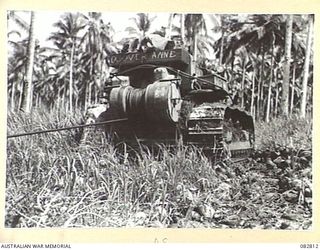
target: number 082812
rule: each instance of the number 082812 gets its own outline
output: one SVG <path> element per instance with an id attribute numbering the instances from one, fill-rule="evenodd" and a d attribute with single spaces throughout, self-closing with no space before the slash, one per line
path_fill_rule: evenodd
<path id="1" fill-rule="evenodd" d="M 319 248 L 319 244 L 300 244 L 300 248 L 303 249 L 318 249 Z"/>

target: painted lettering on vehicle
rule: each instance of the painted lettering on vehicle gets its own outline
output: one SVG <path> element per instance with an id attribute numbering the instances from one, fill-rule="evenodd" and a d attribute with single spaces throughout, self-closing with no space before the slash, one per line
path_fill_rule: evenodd
<path id="1" fill-rule="evenodd" d="M 163 51 L 155 51 L 151 53 L 146 54 L 142 53 L 132 53 L 121 55 L 119 54 L 111 56 L 110 61 L 111 65 L 126 64 L 126 63 L 139 62 L 143 62 L 160 61 L 163 59 L 173 59 L 178 57 L 178 55 L 176 51 L 172 50 L 167 50 Z"/>

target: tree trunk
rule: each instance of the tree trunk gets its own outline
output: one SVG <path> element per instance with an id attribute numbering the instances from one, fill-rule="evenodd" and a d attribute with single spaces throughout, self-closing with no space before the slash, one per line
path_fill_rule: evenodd
<path id="1" fill-rule="evenodd" d="M 270 74 L 270 79 L 268 88 L 267 103 L 266 113 L 265 120 L 268 123 L 270 120 L 270 111 L 271 99 L 272 85 L 273 77 L 274 59 L 274 34 L 273 36 L 271 53 L 271 57 Z"/>
<path id="2" fill-rule="evenodd" d="M 19 101 L 18 108 L 20 108 L 20 110 L 22 106 L 23 94 L 24 84 L 24 80 L 21 80 L 21 85 L 19 91 Z"/>
<path id="3" fill-rule="evenodd" d="M 99 91 L 98 87 L 97 86 L 95 89 L 95 103 L 99 103 L 98 102 L 99 97 L 98 99 Z"/>
<path id="4" fill-rule="evenodd" d="M 12 83 L 11 95 L 10 106 L 11 106 L 10 108 L 13 113 L 15 109 L 15 101 L 14 103 L 15 97 L 15 88 L 16 88 L 15 86 L 16 84 L 14 80 Z"/>
<path id="5" fill-rule="evenodd" d="M 252 85 L 251 96 L 251 104 L 250 108 L 251 114 L 252 117 L 256 117 L 254 115 L 254 106 L 255 90 L 255 69 L 253 69 Z"/>
<path id="6" fill-rule="evenodd" d="M 241 89 L 241 108 L 244 108 L 244 89 L 245 77 L 246 71 L 245 64 L 245 60 L 243 63 L 242 73 L 243 75 L 242 74 Z"/>
<path id="7" fill-rule="evenodd" d="M 274 109 L 275 105 L 274 102 L 274 98 L 270 98 L 270 112 L 269 116 L 272 117 L 273 117 Z"/>
<path id="8" fill-rule="evenodd" d="M 262 49 L 262 61 L 260 69 L 260 76 L 258 86 L 258 98 L 257 115 L 258 117 L 256 118 L 260 119 L 260 118 L 263 114 L 263 89 L 264 73 L 264 69 L 265 51 L 263 46 Z"/>
<path id="9" fill-rule="evenodd" d="M 85 84 L 84 97 L 84 105 L 86 111 L 88 107 L 88 82 L 87 80 Z"/>
<path id="10" fill-rule="evenodd" d="M 173 19 L 173 15 L 175 15 L 171 13 L 169 16 L 168 25 L 166 31 L 166 39 L 170 40 L 171 38 L 172 27 Z"/>
<path id="11" fill-rule="evenodd" d="M 224 38 L 225 32 L 224 25 L 225 21 L 224 23 L 225 18 L 224 20 L 224 15 L 221 15 L 221 42 L 220 46 L 219 61 L 219 65 L 222 65 L 223 56 L 224 44 Z"/>
<path id="12" fill-rule="evenodd" d="M 91 91 L 92 87 L 91 82 L 89 82 L 88 89 L 88 106 L 92 105 L 91 104 L 91 97 L 92 99 L 91 95 Z"/>
<path id="13" fill-rule="evenodd" d="M 222 27 L 221 42 L 220 50 L 219 59 L 219 65 L 222 65 L 223 55 L 224 41 L 224 28 Z"/>
<path id="14" fill-rule="evenodd" d="M 64 104 L 62 101 L 63 101 L 63 86 L 62 84 L 59 88 L 58 95 L 58 99 L 59 97 L 58 102 L 58 110 L 60 111 Z"/>
<path id="15" fill-rule="evenodd" d="M 296 64 L 294 64 L 293 67 L 292 82 L 291 87 L 291 91 L 290 106 L 290 116 L 292 116 L 293 112 L 294 100 L 295 82 L 295 78 Z"/>
<path id="16" fill-rule="evenodd" d="M 270 114 L 272 109 L 271 108 L 271 102 L 272 86 L 273 76 L 274 60 L 272 56 L 271 67 L 270 65 L 271 69 L 271 73 L 270 80 L 268 88 L 267 106 L 266 114 L 266 118 L 265 121 L 268 122 L 270 121 Z M 275 74 L 276 76 L 276 71 Z"/>
<path id="17" fill-rule="evenodd" d="M 75 110 L 78 110 L 78 104 L 79 98 L 77 95 L 75 98 Z"/>
<path id="18" fill-rule="evenodd" d="M 291 54 L 292 34 L 292 29 L 293 15 L 287 15 L 286 26 L 285 48 L 284 67 L 283 81 L 282 92 L 282 96 L 281 100 L 282 102 L 281 107 L 282 115 L 286 116 L 287 118 L 288 114 L 288 99 L 290 75 L 290 68 Z"/>
<path id="19" fill-rule="evenodd" d="M 307 93 L 307 86 L 309 75 L 309 68 L 311 49 L 312 42 L 313 28 L 313 18 L 310 14 L 308 22 L 308 34 L 307 39 L 306 52 L 304 65 L 303 72 L 302 89 L 302 93 L 300 111 L 300 116 L 301 118 L 305 118 L 306 114 Z"/>
<path id="20" fill-rule="evenodd" d="M 258 89 L 257 90 L 257 94 L 256 109 L 256 119 L 259 120 L 259 116 L 260 104 L 260 98 L 261 84 L 260 85 L 261 80 L 260 77 L 261 79 L 261 74 L 260 72 L 259 82 L 257 84 Z"/>
<path id="21" fill-rule="evenodd" d="M 35 46 L 35 40 L 34 29 L 35 15 L 33 11 L 31 11 L 30 20 L 29 40 L 27 53 L 28 57 L 26 68 L 26 81 L 24 84 L 23 90 L 22 103 L 20 109 L 26 113 L 30 113 L 31 112 L 32 102 L 32 87 L 33 67 L 34 62 Z"/>
<path id="22" fill-rule="evenodd" d="M 73 105 L 72 100 L 73 102 L 73 61 L 75 45 L 75 41 L 73 41 L 72 44 L 72 46 L 70 54 L 70 62 L 69 79 L 69 112 L 72 113 L 73 111 Z"/>
<path id="23" fill-rule="evenodd" d="M 275 108 L 274 113 L 275 115 L 273 116 L 277 117 L 278 115 L 278 111 L 279 97 L 279 88 L 277 82 L 276 85 L 276 89 L 275 104 Z"/>
<path id="24" fill-rule="evenodd" d="M 196 74 L 196 70 L 197 54 L 197 35 L 198 34 L 194 33 L 193 46 L 192 45 L 193 49 L 192 47 L 193 54 L 191 67 L 191 74 Z"/>
<path id="25" fill-rule="evenodd" d="M 181 40 L 183 47 L 185 44 L 185 24 L 184 26 L 185 19 L 185 15 L 183 14 L 181 14 L 181 24 L 180 22 L 181 30 Z"/>
<path id="26" fill-rule="evenodd" d="M 64 89 L 63 98 L 62 102 L 64 107 L 65 107 L 65 112 L 67 112 L 68 106 L 66 102 L 68 101 L 66 101 L 67 95 L 67 84 L 65 80 L 64 81 Z"/>
<path id="27" fill-rule="evenodd" d="M 93 82 L 92 90 L 92 94 L 93 104 L 95 104 L 95 100 L 96 88 L 95 82 Z"/>
<path id="28" fill-rule="evenodd" d="M 39 95 L 40 94 L 36 93 L 35 98 L 35 106 L 38 110 L 39 107 L 38 104 Z"/>

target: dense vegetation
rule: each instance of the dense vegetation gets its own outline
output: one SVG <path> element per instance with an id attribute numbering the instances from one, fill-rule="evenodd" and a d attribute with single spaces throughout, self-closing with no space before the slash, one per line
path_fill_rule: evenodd
<path id="1" fill-rule="evenodd" d="M 310 228 L 312 212 L 311 200 L 312 194 L 312 182 L 311 159 L 305 162 L 297 160 L 289 164 L 283 163 L 271 166 L 258 159 L 250 159 L 245 163 L 234 163 L 227 161 L 222 164 L 213 165 L 197 148 L 178 146 L 174 151 L 161 147 L 160 156 L 151 153 L 146 149 L 129 157 L 123 150 L 110 144 L 99 130 L 92 132 L 86 144 L 79 144 L 76 139 L 78 131 L 65 131 L 12 139 L 8 140 L 7 153 L 6 196 L 6 227 L 81 227 L 85 226 L 102 227 L 129 227 L 136 226 L 159 227 L 187 227 L 305 229 Z M 266 138 L 266 132 L 270 136 L 275 131 L 281 131 L 275 140 L 276 145 L 290 146 L 286 139 L 295 131 L 293 156 L 299 156 L 299 150 L 311 147 L 311 124 L 303 123 L 297 119 L 267 124 L 263 122 L 257 128 L 258 146 L 274 148 L 274 141 Z M 8 113 L 8 134 L 28 131 L 32 128 L 46 129 L 77 124 L 80 117 L 79 113 L 72 116 L 57 111 L 49 114 L 37 111 L 30 115 Z"/>
<path id="2" fill-rule="evenodd" d="M 139 152 L 132 152 L 122 145 L 114 146 L 98 128 L 90 134 L 91 138 L 84 143 L 80 143 L 78 130 L 73 130 L 7 139 L 6 206 L 5 222 L 7 227 L 128 227 L 132 226 L 167 227 L 252 228 L 277 229 L 309 229 L 312 224 L 312 90 L 313 81 L 312 15 L 233 15 L 169 14 L 168 24 L 152 33 L 150 27 L 156 18 L 141 13 L 132 18 L 133 22 L 127 29 L 127 36 L 117 43 L 113 41 L 114 30 L 111 23 L 104 23 L 101 13 L 65 13 L 54 25 L 49 39 L 54 43 L 50 48 L 40 46 L 33 32 L 37 13 L 31 13 L 31 23 L 23 21 L 17 12 L 8 12 L 8 21 L 17 23 L 28 34 L 27 38 L 16 41 L 9 39 L 13 33 L 19 34 L 21 30 L 11 30 L 7 37 L 11 49 L 8 55 L 8 115 L 7 126 L 8 134 L 12 134 L 79 124 L 83 119 L 84 110 L 91 104 L 97 102 L 109 73 L 109 55 L 128 46 L 128 51 L 135 51 L 145 37 L 153 38 L 154 43 L 171 38 L 175 32 L 183 34 L 182 41 L 197 60 L 197 72 L 209 73 L 218 71 L 228 79 L 229 90 L 239 105 L 255 116 L 257 153 L 245 163 L 235 163 L 228 159 L 222 163 L 214 164 L 202 155 L 199 148 L 177 145 L 176 149 L 170 150 L 162 146 L 157 155 L 144 148 Z"/>
<path id="3" fill-rule="evenodd" d="M 21 19 L 18 12 L 8 11 L 8 22 L 19 24 L 20 30 L 10 30 L 8 37 L 10 52 L 8 56 L 8 106 L 12 111 L 23 109 L 28 112 L 33 108 L 45 106 L 50 109 L 54 106 L 71 111 L 78 107 L 84 109 L 89 105 L 96 102 L 109 75 L 109 58 L 112 53 L 123 51 L 136 51 L 145 37 L 150 38 L 154 46 L 159 48 L 174 36 L 182 34 L 181 40 L 185 48 L 193 54 L 197 62 L 196 73 L 220 72 L 229 80 L 229 90 L 238 104 L 254 115 L 256 119 L 267 121 L 282 114 L 286 116 L 294 114 L 310 118 L 312 111 L 313 57 L 312 43 L 313 39 L 313 15 L 221 15 L 199 14 L 170 14 L 168 23 L 158 25 L 157 29 L 151 29 L 152 24 L 156 22 L 156 16 L 151 17 L 147 14 L 140 13 L 128 20 L 128 26 L 122 40 L 115 42 L 113 38 L 115 33 L 111 23 L 105 23 L 101 13 L 65 13 L 53 25 L 51 35 L 47 38 L 53 45 L 49 47 L 41 47 L 33 31 L 37 13 L 32 12 L 30 24 Z M 21 39 L 11 40 L 12 36 L 22 33 L 21 28 L 28 34 L 26 40 L 21 34 Z"/>

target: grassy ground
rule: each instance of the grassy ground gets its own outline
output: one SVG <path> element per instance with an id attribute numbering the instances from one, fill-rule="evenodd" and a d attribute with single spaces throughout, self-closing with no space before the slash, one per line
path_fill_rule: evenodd
<path id="1" fill-rule="evenodd" d="M 311 162 L 293 164 L 285 168 L 281 167 L 271 168 L 266 164 L 250 160 L 244 164 L 236 164 L 229 162 L 213 166 L 207 158 L 203 157 L 197 148 L 180 146 L 174 152 L 161 147 L 161 157 L 151 154 L 147 149 L 135 154 L 134 160 L 112 145 L 98 132 L 82 146 L 76 140 L 78 131 L 71 130 L 63 132 L 8 139 L 7 144 L 6 200 L 5 227 L 180 227 L 305 229 L 310 228 L 312 212 L 311 203 Z M 267 124 L 257 124 L 256 135 L 258 148 L 272 148 L 275 144 L 286 145 L 292 144 L 298 148 L 311 148 L 311 124 L 297 120 L 284 120 L 280 119 Z M 8 135 L 33 130 L 69 126 L 80 122 L 80 113 L 71 116 L 57 112 L 50 113 L 37 112 L 30 116 L 8 113 Z M 289 183 L 282 183 L 285 175 Z"/>
<path id="2" fill-rule="evenodd" d="M 260 122 L 256 123 L 256 144 L 257 148 L 262 149 L 268 148 L 273 149 L 278 146 L 289 146 L 298 149 L 312 149 L 312 120 L 299 119 L 298 117 L 293 117 L 291 118 L 281 118 L 273 119 L 270 123 Z"/>

